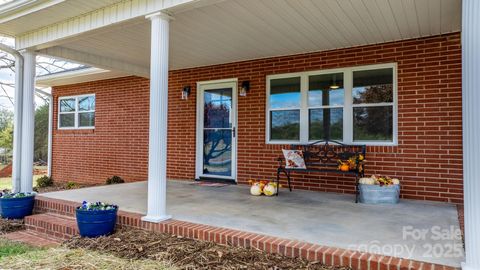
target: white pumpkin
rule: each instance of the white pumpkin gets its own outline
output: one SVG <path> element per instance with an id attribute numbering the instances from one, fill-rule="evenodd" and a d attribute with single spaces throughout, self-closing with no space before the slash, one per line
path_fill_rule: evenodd
<path id="1" fill-rule="evenodd" d="M 399 185 L 400 183 L 399 179 L 395 178 L 393 180 L 392 178 L 392 183 L 395 185 Z"/>
<path id="2" fill-rule="evenodd" d="M 263 189 L 263 193 L 268 196 L 272 196 L 276 194 L 277 192 L 277 188 L 275 184 L 274 183 L 270 183 L 266 185 Z"/>
<path id="3" fill-rule="evenodd" d="M 262 189 L 259 183 L 255 183 L 254 185 L 253 183 L 250 189 L 250 191 L 251 195 L 258 196 L 262 194 Z"/>
<path id="4" fill-rule="evenodd" d="M 360 178 L 359 181 L 360 184 L 370 185 L 374 185 L 376 181 L 374 178 L 368 178 L 364 177 L 366 178 Z"/>

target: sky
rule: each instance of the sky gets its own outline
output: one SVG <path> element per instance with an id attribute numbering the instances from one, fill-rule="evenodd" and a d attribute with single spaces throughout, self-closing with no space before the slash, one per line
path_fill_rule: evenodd
<path id="1" fill-rule="evenodd" d="M 45 69 L 37 67 L 37 76 L 66 70 L 78 68 L 81 65 L 74 63 L 70 63 L 49 58 L 40 56 L 37 56 L 37 64 L 42 65 Z M 4 108 L 9 110 L 13 110 L 13 105 L 7 95 L 13 99 L 14 95 L 14 88 L 9 86 L 5 86 L 4 89 L 0 88 L 0 108 Z M 0 82 L 5 83 L 14 84 L 15 79 L 15 75 L 10 69 L 6 68 L 0 68 Z M 4 37 L 0 37 L 0 42 L 12 47 L 14 47 L 14 41 L 12 38 Z M 45 100 L 40 97 L 36 95 L 35 98 L 35 103 L 37 107 L 45 104 Z M 36 87 L 46 92 L 50 93 L 51 89 L 49 88 L 42 88 Z M 57 68 L 49 64 L 52 63 L 56 63 L 54 64 L 63 67 L 61 68 Z M 0 0 L 1 5 L 4 0 Z M 1 63 L 0 66 L 4 64 L 5 63 Z"/>

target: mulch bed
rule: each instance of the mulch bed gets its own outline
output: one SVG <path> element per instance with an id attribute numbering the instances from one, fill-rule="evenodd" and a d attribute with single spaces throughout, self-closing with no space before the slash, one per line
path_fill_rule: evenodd
<path id="1" fill-rule="evenodd" d="M 110 253 L 121 258 L 134 259 L 149 259 L 167 261 L 180 269 L 218 269 L 222 270 L 231 269 L 267 269 L 271 270 L 282 269 L 312 269 L 346 270 L 351 268 L 342 267 L 326 266 L 316 262 L 311 262 L 297 258 L 291 258 L 275 254 L 270 254 L 254 249 L 232 247 L 220 245 L 210 242 L 201 241 L 178 237 L 172 235 L 132 229 L 123 229 L 110 236 L 95 238 L 84 238 L 76 237 L 65 242 L 64 245 L 68 248 L 81 248 Z"/>
<path id="2" fill-rule="evenodd" d="M 60 183 L 55 182 L 54 183 L 52 186 L 44 187 L 35 187 L 34 190 L 35 191 L 39 193 L 43 193 L 59 191 L 74 189 L 82 188 L 87 187 L 93 186 L 95 185 L 80 184 L 76 183 L 74 187 L 70 187 L 70 189 L 67 185 L 67 183 L 59 182 Z"/>
<path id="3" fill-rule="evenodd" d="M 6 219 L 0 218 L 0 235 L 16 231 L 25 229 L 25 227 L 23 219 L 18 220 L 14 219 Z"/>

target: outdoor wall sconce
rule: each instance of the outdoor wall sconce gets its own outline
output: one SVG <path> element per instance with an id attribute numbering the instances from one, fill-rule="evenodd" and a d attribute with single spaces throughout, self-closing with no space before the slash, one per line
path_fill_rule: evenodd
<path id="1" fill-rule="evenodd" d="M 248 91 L 250 90 L 250 81 L 243 81 L 241 85 L 240 91 L 239 95 L 242 96 L 246 96 Z"/>
<path id="2" fill-rule="evenodd" d="M 189 86 L 184 86 L 182 90 L 182 99 L 184 100 L 188 99 L 189 94 L 190 96 L 191 91 L 191 87 Z"/>

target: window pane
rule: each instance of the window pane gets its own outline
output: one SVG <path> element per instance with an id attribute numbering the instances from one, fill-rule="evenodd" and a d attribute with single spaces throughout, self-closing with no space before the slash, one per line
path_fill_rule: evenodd
<path id="1" fill-rule="evenodd" d="M 354 104 L 377 103 L 388 102 L 393 102 L 393 68 L 387 68 L 385 69 L 369 70 L 361 71 L 357 71 L 353 72 L 353 88 L 352 92 Z"/>
<path id="2" fill-rule="evenodd" d="M 95 97 L 93 96 L 86 96 L 88 97 L 83 97 L 79 98 L 79 111 L 90 111 L 95 110 Z"/>
<path id="3" fill-rule="evenodd" d="M 338 73 L 334 74 L 330 74 L 311 76 L 309 78 L 309 84 L 308 103 L 310 107 L 315 106 L 342 105 L 344 104 L 344 92 L 343 73 Z"/>
<path id="4" fill-rule="evenodd" d="M 60 114 L 60 127 L 74 127 L 75 125 L 74 121 L 75 119 L 75 114 L 71 113 L 67 114 Z"/>
<path id="5" fill-rule="evenodd" d="M 300 77 L 296 77 L 295 78 L 275 79 L 270 80 L 270 108 L 300 108 Z"/>
<path id="6" fill-rule="evenodd" d="M 223 89 L 219 89 L 205 90 L 204 95 L 204 128 L 232 128 L 232 116 L 231 112 L 232 102 L 232 88 L 225 88 Z"/>
<path id="7" fill-rule="evenodd" d="M 381 106 L 379 107 L 353 107 L 353 137 L 354 141 L 393 141 L 393 106 Z"/>
<path id="8" fill-rule="evenodd" d="M 328 140 L 328 139 L 341 141 L 343 138 L 343 108 L 333 108 L 331 109 L 313 109 L 309 110 L 309 140 Z"/>
<path id="9" fill-rule="evenodd" d="M 300 126 L 300 110 L 288 110 L 286 111 L 271 111 L 270 118 L 270 140 L 299 140 Z"/>
<path id="10" fill-rule="evenodd" d="M 71 112 L 75 111 L 75 100 L 74 98 L 72 99 L 64 99 L 60 100 L 60 112 Z"/>
<path id="11" fill-rule="evenodd" d="M 206 174 L 218 175 L 231 176 L 232 164 L 232 134 L 231 130 L 204 130 L 203 173 Z"/>
<path id="12" fill-rule="evenodd" d="M 93 112 L 89 112 L 87 113 L 79 113 L 79 127 L 93 127 L 95 124 L 95 113 Z"/>

